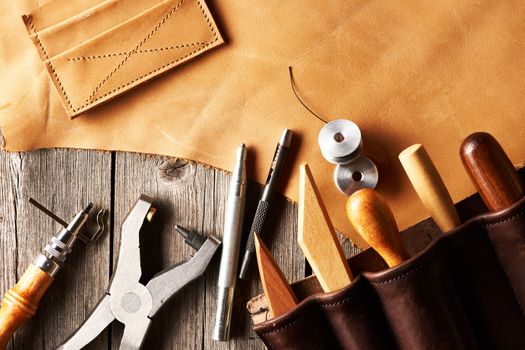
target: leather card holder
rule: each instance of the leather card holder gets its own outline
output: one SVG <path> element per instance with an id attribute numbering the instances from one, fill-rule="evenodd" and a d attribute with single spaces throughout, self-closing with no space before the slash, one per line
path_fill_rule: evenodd
<path id="1" fill-rule="evenodd" d="M 86 0 L 78 2 L 67 0 L 55 0 L 22 17 L 30 37 L 36 47 L 69 116 L 74 117 L 117 96 L 138 85 L 187 61 L 224 42 L 204 0 Z"/>

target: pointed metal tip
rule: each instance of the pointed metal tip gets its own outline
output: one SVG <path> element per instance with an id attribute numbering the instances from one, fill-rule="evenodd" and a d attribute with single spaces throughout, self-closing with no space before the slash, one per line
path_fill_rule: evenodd
<path id="1" fill-rule="evenodd" d="M 89 213 L 93 207 L 93 203 L 89 203 L 88 206 L 82 211 L 86 214 L 90 214 Z"/>
<path id="2" fill-rule="evenodd" d="M 246 158 L 247 150 L 246 146 L 243 142 L 238 148 L 237 151 L 236 160 L 241 163 L 245 162 Z"/>
<path id="3" fill-rule="evenodd" d="M 178 233 L 185 238 L 189 237 L 188 236 L 191 232 L 187 229 L 179 225 L 176 225 L 175 228 Z"/>
<path id="4" fill-rule="evenodd" d="M 292 136 L 292 132 L 290 129 L 286 128 L 287 129 L 284 129 L 281 135 L 279 142 L 280 145 L 285 147 L 289 147 L 291 143 Z"/>

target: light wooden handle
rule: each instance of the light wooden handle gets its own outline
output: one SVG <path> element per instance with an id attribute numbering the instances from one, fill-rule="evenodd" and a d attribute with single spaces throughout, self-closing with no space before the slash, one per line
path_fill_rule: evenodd
<path id="1" fill-rule="evenodd" d="M 460 225 L 459 217 L 451 197 L 444 183 L 437 170 L 425 149 L 421 144 L 416 144 L 409 147 L 399 154 L 399 158 L 412 184 L 423 204 L 430 213 L 436 224 L 443 232 L 447 232 Z"/>
<path id="2" fill-rule="evenodd" d="M 256 254 L 258 263 L 259 273 L 269 309 L 270 318 L 279 316 L 291 310 L 296 306 L 298 302 L 296 297 L 284 275 L 274 259 L 266 245 L 262 242 L 257 234 L 254 233 Z"/>
<path id="3" fill-rule="evenodd" d="M 464 166 L 471 179 L 488 208 L 492 211 L 497 211 L 508 207 L 520 199 L 524 194 L 524 186 L 512 163 L 496 139 L 490 134 L 483 132 L 477 132 L 467 137 L 463 142 L 460 149 L 460 156 Z"/>
<path id="4" fill-rule="evenodd" d="M 0 349 L 5 349 L 14 332 L 23 324 L 36 313 L 40 300 L 54 279 L 49 275 L 34 265 L 30 265 L 24 273 L 18 283 L 7 292 L 1 302 L 0 315 Z"/>
<path id="5" fill-rule="evenodd" d="M 370 246 L 376 250 L 390 267 L 396 266 L 410 257 L 405 248 L 401 239 L 397 224 L 391 211 L 387 203 L 378 193 L 371 189 L 361 189 L 350 196 L 347 201 L 346 210 L 348 218 L 355 229 Z"/>
<path id="6" fill-rule="evenodd" d="M 311 172 L 307 164 L 303 164 L 300 169 L 300 184 L 298 210 L 298 243 L 307 259 L 321 286 L 325 292 L 331 292 L 344 287 L 350 284 L 353 276 L 325 207 L 323 203 Z"/>

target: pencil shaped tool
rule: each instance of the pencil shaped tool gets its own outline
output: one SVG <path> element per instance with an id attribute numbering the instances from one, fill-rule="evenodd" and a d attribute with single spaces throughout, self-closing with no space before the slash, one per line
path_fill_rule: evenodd
<path id="1" fill-rule="evenodd" d="M 298 242 L 322 287 L 325 292 L 330 292 L 342 288 L 351 283 L 353 277 L 350 269 L 331 222 L 322 201 L 310 170 L 307 164 L 303 164 L 300 168 L 300 180 L 298 226 Z"/>
<path id="2" fill-rule="evenodd" d="M 505 208 L 511 205 L 520 199 L 524 194 L 524 186 L 512 163 L 499 143 L 492 135 L 484 132 L 477 132 L 468 136 L 463 142 L 460 148 L 460 156 L 466 170 L 484 202 L 491 211 L 497 211 Z"/>
<path id="3" fill-rule="evenodd" d="M 425 149 L 421 144 L 416 144 L 407 148 L 399 154 L 399 158 L 415 190 L 426 209 L 427 209 L 437 225 L 443 232 L 447 232 L 460 225 L 459 217 L 451 197 L 443 181 L 431 159 Z"/>
<path id="4" fill-rule="evenodd" d="M 388 265 L 389 267 L 393 267 L 410 258 L 402 242 L 396 221 L 386 201 L 375 191 L 371 189 L 361 189 L 350 196 L 347 201 L 346 207 L 346 211 L 348 218 L 355 229 L 370 246 L 378 252 Z"/>
<path id="5" fill-rule="evenodd" d="M 249 232 L 239 273 L 239 279 L 248 280 L 250 276 L 251 266 L 255 256 L 254 233 L 263 234 L 265 223 L 270 215 L 270 206 L 282 171 L 284 167 L 285 161 L 291 144 L 292 132 L 290 129 L 284 129 L 278 142 L 264 188 L 261 197 L 257 206 L 256 212 Z"/>
<path id="6" fill-rule="evenodd" d="M 296 297 L 284 275 L 266 246 L 261 240 L 257 234 L 254 235 L 257 261 L 260 277 L 269 308 L 270 318 L 279 316 L 291 310 L 296 306 L 298 302 Z"/>

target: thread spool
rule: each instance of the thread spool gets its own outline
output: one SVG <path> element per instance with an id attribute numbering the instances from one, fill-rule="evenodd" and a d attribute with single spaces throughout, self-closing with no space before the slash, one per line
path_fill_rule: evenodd
<path id="1" fill-rule="evenodd" d="M 347 164 L 358 158 L 362 147 L 362 141 L 361 132 L 358 126 L 354 123 L 345 119 L 337 119 L 326 124 L 321 130 L 319 134 L 318 141 L 322 156 L 329 162 L 335 164 Z"/>
<path id="2" fill-rule="evenodd" d="M 344 194 L 349 195 L 361 189 L 366 188 L 374 189 L 377 185 L 379 178 L 378 170 L 373 161 L 364 156 L 357 156 L 359 157 L 347 164 L 338 164 L 334 172 L 334 181 L 338 189 Z"/>

